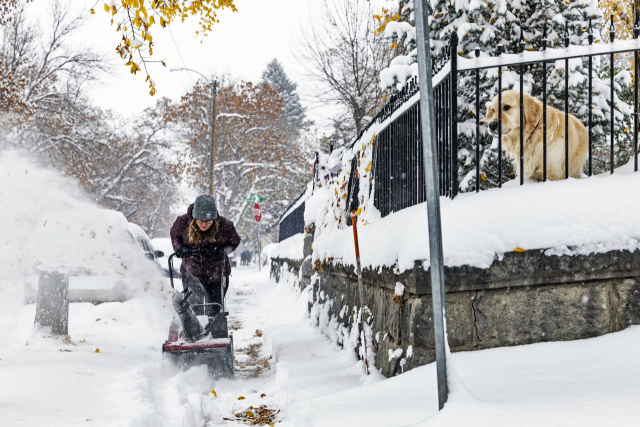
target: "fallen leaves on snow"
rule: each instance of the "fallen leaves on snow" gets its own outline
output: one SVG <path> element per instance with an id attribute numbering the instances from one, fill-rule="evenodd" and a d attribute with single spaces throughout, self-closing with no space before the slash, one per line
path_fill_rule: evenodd
<path id="1" fill-rule="evenodd" d="M 245 411 L 234 414 L 236 419 L 222 418 L 227 421 L 241 421 L 248 425 L 261 426 L 274 426 L 276 415 L 281 411 L 279 410 L 271 409 L 263 405 L 258 408 L 251 406 Z"/>

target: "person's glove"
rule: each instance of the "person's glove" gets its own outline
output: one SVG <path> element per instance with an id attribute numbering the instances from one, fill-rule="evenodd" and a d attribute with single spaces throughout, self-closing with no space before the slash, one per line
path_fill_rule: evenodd
<path id="1" fill-rule="evenodd" d="M 223 248 L 218 245 L 209 245 L 204 248 L 203 251 L 207 256 L 211 256 L 218 257 L 225 253 L 224 252 Z"/>
<path id="2" fill-rule="evenodd" d="M 178 248 L 175 253 L 178 258 L 182 258 L 189 257 L 191 254 L 192 256 L 193 251 L 191 248 L 184 246 L 182 246 Z"/>

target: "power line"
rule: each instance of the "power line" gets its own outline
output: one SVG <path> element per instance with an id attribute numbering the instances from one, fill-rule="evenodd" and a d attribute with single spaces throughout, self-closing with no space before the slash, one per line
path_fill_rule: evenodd
<path id="1" fill-rule="evenodd" d="M 174 37 L 172 33 L 171 28 L 168 26 L 166 27 L 170 29 L 169 30 L 170 34 L 174 43 L 174 45 L 180 58 L 182 62 L 184 67 L 193 83 L 195 86 L 195 82 L 192 77 L 186 65 L 178 47 Z"/>

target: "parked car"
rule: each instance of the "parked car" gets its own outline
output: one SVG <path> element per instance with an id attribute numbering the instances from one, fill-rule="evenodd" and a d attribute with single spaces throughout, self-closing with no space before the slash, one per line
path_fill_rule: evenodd
<path id="1" fill-rule="evenodd" d="M 89 302 L 96 304 L 107 302 L 123 302 L 131 298 L 133 291 L 125 276 L 121 274 L 97 274 L 88 267 L 75 268 L 68 274 L 69 286 L 69 302 Z M 132 244 L 139 249 L 149 261 L 153 263 L 159 272 L 164 276 L 168 276 L 168 270 L 162 267 L 158 259 L 164 256 L 163 252 L 154 249 L 146 232 L 136 224 L 124 223 L 123 218 L 112 222 L 113 226 L 124 227 L 123 232 L 119 233 L 121 242 L 123 237 L 128 235 L 131 239 L 130 243 L 124 242 L 125 246 Z M 35 274 L 24 278 L 25 303 L 36 303 L 37 297 L 39 276 Z M 113 211 L 104 211 L 104 220 L 107 221 L 115 215 L 122 215 Z M 102 214 L 97 212 L 93 214 L 103 218 Z M 119 253 L 113 255 L 119 258 Z M 144 290 L 149 285 L 145 284 Z"/>
<path id="2" fill-rule="evenodd" d="M 154 262 L 162 272 L 165 277 L 169 276 L 168 267 L 160 264 L 159 259 L 164 257 L 165 255 L 163 251 L 155 250 L 152 245 L 151 240 L 141 227 L 135 224 L 129 223 L 129 233 L 132 238 L 145 253 L 145 255 L 149 260 Z M 179 271 L 174 271 L 174 278 L 181 278 Z"/>

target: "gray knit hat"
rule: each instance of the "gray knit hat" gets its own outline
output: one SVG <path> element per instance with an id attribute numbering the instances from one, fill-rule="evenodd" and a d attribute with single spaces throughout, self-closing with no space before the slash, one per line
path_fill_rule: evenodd
<path id="1" fill-rule="evenodd" d="M 213 220 L 217 219 L 218 215 L 217 207 L 215 199 L 210 195 L 201 195 L 196 198 L 193 209 L 192 213 L 192 217 L 196 219 L 205 220 Z"/>

